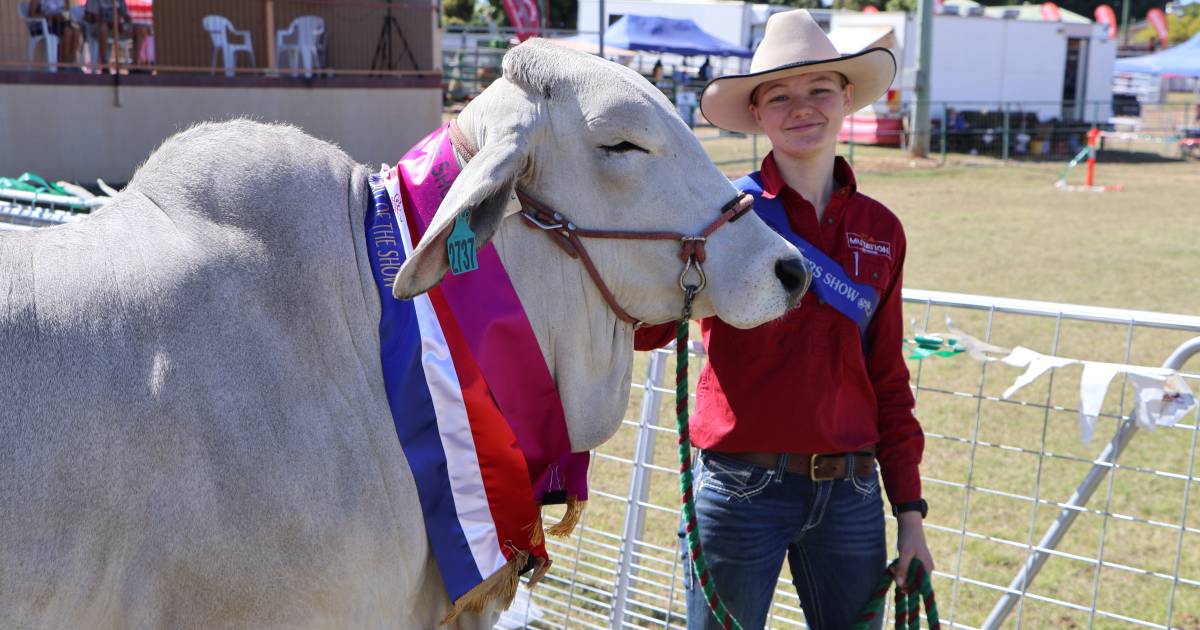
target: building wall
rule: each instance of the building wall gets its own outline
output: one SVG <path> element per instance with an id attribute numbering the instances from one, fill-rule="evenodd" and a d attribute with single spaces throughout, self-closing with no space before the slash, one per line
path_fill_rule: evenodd
<path id="1" fill-rule="evenodd" d="M 1108 39 L 1106 27 L 1093 25 L 1089 47 L 1087 89 L 1085 100 L 1089 103 L 1086 113 L 1088 120 L 1097 119 L 1103 122 L 1112 116 L 1113 79 L 1117 50 L 1117 39 Z M 1092 103 L 1102 102 L 1098 110 Z"/>
<path id="2" fill-rule="evenodd" d="M 958 103 L 967 108 L 973 103 L 976 109 L 993 108 L 999 103 L 1037 103 L 1028 109 L 1036 112 L 1042 120 L 1062 117 L 1061 105 L 1068 37 L 1090 37 L 1086 101 L 1110 101 L 1112 68 L 1115 61 L 1115 42 L 1107 39 L 1102 28 L 1089 24 L 1067 24 L 1054 22 L 934 15 L 931 72 L 931 100 L 934 105 L 931 115 L 940 119 L 942 102 Z M 902 13 L 883 12 L 874 14 L 834 12 L 832 26 L 891 26 L 896 36 L 901 67 L 896 82 L 904 101 L 911 102 L 915 97 L 914 67 L 917 31 L 915 19 Z M 1090 105 L 1085 112 L 1088 119 L 1107 120 L 1112 108 L 1106 104 L 1097 108 Z"/>
<path id="3" fill-rule="evenodd" d="M 936 102 L 974 104 L 976 109 L 992 107 L 1001 102 L 1031 104 L 1026 110 L 1036 112 L 1041 120 L 1060 117 L 1064 66 L 1066 55 L 1066 40 L 1056 32 L 1057 23 L 948 16 L 939 16 L 934 19 L 931 77 L 931 101 Z"/>
<path id="4" fill-rule="evenodd" d="M 0 175 L 15 176 L 30 170 L 47 178 L 92 183 L 99 177 L 111 182 L 127 182 L 135 169 L 166 137 L 199 121 L 248 116 L 265 121 L 282 121 L 297 125 L 313 135 L 340 145 L 352 158 L 376 169 L 381 162 L 391 163 L 441 122 L 441 86 L 389 88 L 374 87 L 288 88 L 240 87 L 122 86 L 119 91 L 121 106 L 115 107 L 113 85 L 0 83 L 0 147 Z"/>

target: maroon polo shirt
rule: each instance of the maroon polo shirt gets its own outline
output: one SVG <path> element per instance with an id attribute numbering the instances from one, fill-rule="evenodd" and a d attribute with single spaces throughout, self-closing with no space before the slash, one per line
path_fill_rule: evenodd
<path id="1" fill-rule="evenodd" d="M 866 353 L 856 324 L 809 291 L 798 306 L 779 319 L 746 331 L 735 328 L 714 317 L 700 321 L 708 358 L 699 377 L 696 412 L 691 423 L 691 438 L 698 447 L 715 451 L 740 452 L 843 453 L 874 446 L 889 500 L 897 504 L 921 499 L 919 470 L 924 443 L 923 431 L 913 413 L 914 401 L 901 345 L 903 330 L 901 279 L 907 243 L 899 219 L 882 204 L 858 192 L 852 170 L 842 158 L 836 158 L 834 169 L 836 188 L 819 224 L 813 205 L 785 184 L 771 153 L 761 163 L 764 196 L 780 198 L 793 230 L 842 266 L 851 279 L 874 286 L 881 300 L 866 335 Z M 635 337 L 638 350 L 657 348 L 673 339 L 674 323 L 640 329 Z"/>

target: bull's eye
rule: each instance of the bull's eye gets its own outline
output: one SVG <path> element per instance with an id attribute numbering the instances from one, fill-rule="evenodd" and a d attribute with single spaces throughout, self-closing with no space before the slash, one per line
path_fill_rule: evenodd
<path id="1" fill-rule="evenodd" d="M 599 147 L 607 153 L 626 153 L 634 151 L 639 151 L 644 153 L 648 153 L 647 150 L 635 144 L 628 141 L 623 141 L 614 145 L 603 146 Z"/>

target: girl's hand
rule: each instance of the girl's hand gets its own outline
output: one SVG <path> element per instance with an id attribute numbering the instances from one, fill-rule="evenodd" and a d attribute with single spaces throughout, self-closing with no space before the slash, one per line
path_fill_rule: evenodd
<path id="1" fill-rule="evenodd" d="M 927 545 L 923 529 L 923 520 L 921 514 L 915 511 L 910 511 L 899 514 L 898 521 L 897 547 L 899 554 L 899 559 L 893 571 L 893 576 L 898 587 L 905 593 L 909 592 L 906 582 L 909 566 L 914 557 L 920 561 L 927 574 L 931 576 L 934 570 L 934 565 L 931 553 Z M 918 585 L 912 585 L 913 589 Z"/>

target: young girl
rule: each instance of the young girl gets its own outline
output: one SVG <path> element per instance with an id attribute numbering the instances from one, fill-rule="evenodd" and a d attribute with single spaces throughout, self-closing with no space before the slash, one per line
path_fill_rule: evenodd
<path id="1" fill-rule="evenodd" d="M 774 146 L 759 170 L 734 183 L 755 196 L 755 213 L 800 249 L 813 266 L 813 284 L 800 305 L 782 319 L 750 330 L 738 330 L 714 318 L 700 322 L 708 357 L 700 377 L 691 435 L 698 448 L 696 501 L 702 544 L 717 591 L 744 628 L 763 628 L 782 563 L 786 557 L 810 629 L 845 629 L 856 621 L 888 559 L 877 465 L 899 524 L 897 582 L 901 583 L 913 556 L 929 571 L 934 567 L 921 525 L 926 509 L 918 469 L 923 449 L 923 433 L 914 415 L 907 367 L 901 350 L 902 330 L 901 276 L 907 247 L 901 223 L 885 206 L 859 193 L 851 166 L 835 154 L 842 118 L 874 102 L 888 89 L 897 71 L 892 53 L 881 47 L 842 57 L 805 9 L 773 14 L 747 74 L 717 78 L 702 92 L 701 111 L 715 126 L 734 131 L 766 134 Z M 688 628 L 720 628 L 689 569 Z M 674 325 L 639 330 L 638 346 L 644 349 L 668 342 Z"/>

